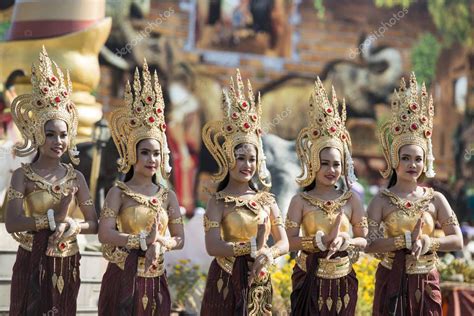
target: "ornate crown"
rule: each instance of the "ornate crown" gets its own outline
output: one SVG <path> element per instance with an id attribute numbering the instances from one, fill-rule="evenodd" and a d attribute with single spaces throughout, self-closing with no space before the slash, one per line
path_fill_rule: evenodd
<path id="1" fill-rule="evenodd" d="M 113 112 L 110 119 L 111 131 L 112 136 L 120 156 L 118 163 L 118 168 L 120 172 L 127 173 L 137 160 L 136 155 L 136 146 L 141 140 L 148 139 L 155 139 L 162 145 L 160 164 L 162 176 L 167 177 L 171 170 L 169 163 L 169 151 L 165 132 L 166 128 L 164 113 L 165 106 L 161 88 L 156 71 L 153 76 L 153 81 L 145 59 L 143 66 L 142 79 L 137 68 L 135 72 L 133 86 L 133 92 L 128 80 L 125 90 L 125 104 Z"/>
<path id="2" fill-rule="evenodd" d="M 20 95 L 14 99 L 11 107 L 13 120 L 19 129 L 24 139 L 24 143 L 16 145 L 13 150 L 17 156 L 27 156 L 34 152 L 40 146 L 44 144 L 45 138 L 44 125 L 50 120 L 63 120 L 67 124 L 69 140 L 68 149 L 68 153 L 71 161 L 77 165 L 79 161 L 76 148 L 75 141 L 77 133 L 78 117 L 77 111 L 75 105 L 69 98 L 72 92 L 72 84 L 69 76 L 69 72 L 66 72 L 66 84 L 63 73 L 56 63 L 50 59 L 44 46 L 39 55 L 39 62 L 38 66 L 32 65 L 31 81 L 32 85 L 32 93 Z M 55 71 L 54 72 L 52 64 L 54 64 Z"/>
<path id="3" fill-rule="evenodd" d="M 218 164 L 219 170 L 213 177 L 215 181 L 222 181 L 228 173 L 228 170 L 233 168 L 235 164 L 234 148 L 240 144 L 247 143 L 255 145 L 257 152 L 257 170 L 260 181 L 266 186 L 271 186 L 268 181 L 269 174 L 266 166 L 261 137 L 262 133 L 261 126 L 261 101 L 259 93 L 257 102 L 255 102 L 255 97 L 250 82 L 247 83 L 247 96 L 245 95 L 243 82 L 238 68 L 236 71 L 236 78 L 237 84 L 235 85 L 232 77 L 229 90 L 223 90 L 223 105 L 224 119 L 221 121 L 215 121 L 209 122 L 203 127 L 202 136 L 204 143 Z"/>
<path id="4" fill-rule="evenodd" d="M 424 151 L 427 162 L 424 170 L 427 177 L 434 177 L 435 173 L 433 167 L 434 155 L 433 157 L 431 138 L 433 130 L 433 123 L 434 109 L 432 96 L 427 94 L 424 82 L 421 91 L 421 95 L 419 95 L 417 81 L 414 73 L 412 73 L 410 79 L 410 85 L 408 90 L 404 79 L 402 77 L 399 91 L 395 90 L 394 97 L 392 101 L 392 114 L 391 119 L 383 124 L 379 131 L 379 138 L 381 142 L 385 159 L 387 163 L 387 169 L 381 172 L 383 177 L 387 178 L 392 174 L 392 170 L 397 168 L 399 161 L 399 149 L 403 146 L 409 144 L 414 144 L 420 146 Z"/>
<path id="5" fill-rule="evenodd" d="M 350 136 L 345 127 L 346 117 L 346 107 L 344 99 L 343 101 L 341 114 L 339 114 L 339 105 L 334 88 L 332 86 L 332 102 L 330 102 L 327 94 L 321 81 L 318 77 L 315 83 L 314 90 L 310 98 L 309 125 L 301 130 L 297 137 L 296 148 L 302 169 L 302 174 L 296 179 L 300 186 L 305 187 L 311 184 L 314 180 L 316 176 L 316 172 L 320 169 L 320 153 L 323 148 L 330 147 L 338 149 L 345 162 L 343 169 L 345 175 L 349 177 L 349 181 L 354 183 L 357 179 L 354 174 L 353 163 L 351 156 L 351 141 Z"/>

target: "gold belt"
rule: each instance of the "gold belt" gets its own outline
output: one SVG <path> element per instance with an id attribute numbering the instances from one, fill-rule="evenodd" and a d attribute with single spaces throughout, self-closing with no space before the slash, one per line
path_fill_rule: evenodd
<path id="1" fill-rule="evenodd" d="M 68 257 L 77 254 L 79 251 L 79 247 L 78 247 L 76 238 L 73 239 L 62 241 L 61 240 L 53 250 L 52 254 L 47 256 L 56 257 Z M 27 232 L 16 232 L 12 233 L 12 237 L 19 243 L 21 248 L 30 252 L 32 251 L 33 241 L 33 237 L 34 237 L 33 233 Z"/>
<path id="2" fill-rule="evenodd" d="M 137 276 L 139 277 L 152 278 L 162 276 L 165 270 L 164 261 L 164 257 L 161 253 L 158 259 L 158 266 L 155 268 L 148 269 L 148 271 L 145 271 L 145 257 L 138 257 L 137 272 Z"/>
<path id="3" fill-rule="evenodd" d="M 221 268 L 226 272 L 229 274 L 232 274 L 233 266 L 235 261 L 235 257 L 216 257 L 216 261 Z"/>
<path id="4" fill-rule="evenodd" d="M 316 275 L 321 278 L 326 279 L 337 279 L 348 275 L 352 270 L 352 265 L 348 256 L 343 257 L 335 258 L 330 259 L 322 258 L 318 258 L 318 270 L 316 271 Z M 296 259 L 296 262 L 300 269 L 307 273 L 306 267 L 306 263 L 308 255 L 304 252 L 300 252 L 300 253 Z"/>
<path id="5" fill-rule="evenodd" d="M 427 255 L 422 255 L 417 260 L 414 256 L 407 254 L 405 258 L 406 258 L 405 264 L 406 270 L 406 274 L 427 274 L 435 268 L 437 260 L 437 257 L 435 253 Z M 383 260 L 381 261 L 381 265 L 391 270 L 394 258 L 394 253 L 390 253 L 385 255 Z"/>

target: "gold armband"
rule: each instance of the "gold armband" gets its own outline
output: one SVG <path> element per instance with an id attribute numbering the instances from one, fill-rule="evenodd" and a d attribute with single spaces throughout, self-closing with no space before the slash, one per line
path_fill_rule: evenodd
<path id="1" fill-rule="evenodd" d="M 368 222 L 367 217 L 362 217 L 361 221 L 355 224 L 354 227 L 363 228 L 368 228 Z"/>
<path id="2" fill-rule="evenodd" d="M 178 224 L 183 225 L 184 223 L 183 218 L 181 215 L 179 218 L 171 219 L 169 222 L 169 224 Z"/>
<path id="3" fill-rule="evenodd" d="M 135 234 L 135 235 L 130 234 L 127 238 L 127 242 L 125 246 L 125 248 L 129 249 L 139 249 L 140 247 L 140 238 L 139 234 Z"/>
<path id="4" fill-rule="evenodd" d="M 15 199 L 22 199 L 24 198 L 24 194 L 16 190 L 11 187 L 9 187 L 7 193 L 7 202 L 12 200 Z"/>
<path id="5" fill-rule="evenodd" d="M 272 220 L 271 225 L 272 226 L 283 226 L 283 220 L 281 216 L 280 215 L 278 216 Z"/>
<path id="6" fill-rule="evenodd" d="M 100 219 L 109 218 L 116 218 L 117 216 L 116 212 L 112 209 L 107 206 L 104 206 L 100 214 Z"/>
<path id="7" fill-rule="evenodd" d="M 44 215 L 40 216 L 34 217 L 35 223 L 35 227 L 36 231 L 39 231 L 43 229 L 49 229 L 49 224 L 48 217 L 47 215 Z"/>
<path id="8" fill-rule="evenodd" d="M 314 251 L 318 249 L 314 246 L 314 237 L 308 236 L 306 237 L 301 237 L 301 242 L 302 250 L 306 251 L 307 252 L 316 252 Z"/>
<path id="9" fill-rule="evenodd" d="M 212 228 L 218 228 L 220 227 L 220 223 L 216 221 L 210 221 L 208 217 L 205 214 L 204 216 L 204 228 L 205 232 L 207 232 Z"/>
<path id="10" fill-rule="evenodd" d="M 242 256 L 247 255 L 251 253 L 251 243 L 249 242 L 234 242 L 236 243 L 232 243 L 234 256 L 239 257 L 237 256 Z"/>

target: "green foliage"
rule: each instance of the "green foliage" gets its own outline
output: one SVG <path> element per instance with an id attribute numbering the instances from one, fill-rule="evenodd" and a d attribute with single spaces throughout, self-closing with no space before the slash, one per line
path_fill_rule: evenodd
<path id="1" fill-rule="evenodd" d="M 10 26 L 10 22 L 0 22 L 0 42 L 5 40 L 5 37 L 8 30 Z"/>
<path id="2" fill-rule="evenodd" d="M 474 7 L 471 2 L 473 0 L 428 0 L 428 8 L 435 24 L 445 40 L 447 45 L 450 45 L 455 42 L 459 42 L 467 46 L 473 46 L 474 42 Z"/>
<path id="3" fill-rule="evenodd" d="M 201 293 L 195 293 L 198 288 L 205 283 L 206 275 L 200 271 L 199 265 L 192 265 L 189 260 L 179 260 L 179 264 L 175 265 L 169 275 L 168 280 L 171 291 L 174 293 L 173 302 L 175 304 L 182 309 L 189 305 L 193 307 L 197 305 L 194 301 L 193 294 L 201 295 Z"/>
<path id="4" fill-rule="evenodd" d="M 325 7 L 323 3 L 324 0 L 315 0 L 313 1 L 314 5 L 315 9 L 316 9 L 317 13 L 319 19 L 324 19 L 325 13 Z"/>
<path id="5" fill-rule="evenodd" d="M 390 8 L 396 6 L 400 6 L 404 8 L 408 8 L 413 2 L 416 2 L 416 0 L 374 0 L 376 6 L 381 7 L 388 7 Z"/>
<path id="6" fill-rule="evenodd" d="M 436 66 L 437 62 L 441 49 L 441 45 L 435 37 L 431 33 L 426 33 L 420 37 L 419 41 L 412 47 L 411 55 L 412 69 L 416 73 L 418 82 L 425 82 L 428 88 L 429 87 L 436 74 Z"/>

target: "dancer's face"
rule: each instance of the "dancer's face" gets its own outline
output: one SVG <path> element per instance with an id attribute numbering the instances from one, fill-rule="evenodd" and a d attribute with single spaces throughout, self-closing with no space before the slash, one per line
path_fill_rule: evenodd
<path id="1" fill-rule="evenodd" d="M 342 172 L 342 160 L 341 154 L 337 148 L 328 147 L 321 150 L 320 155 L 320 168 L 316 174 L 316 182 L 322 185 L 327 186 L 334 186 L 340 177 Z"/>
<path id="2" fill-rule="evenodd" d="M 399 164 L 397 168 L 396 167 L 397 179 L 409 181 L 416 181 L 419 177 L 423 171 L 424 167 L 424 151 L 420 146 L 416 145 L 405 145 L 400 148 L 399 153 Z"/>
<path id="3" fill-rule="evenodd" d="M 45 137 L 45 141 L 43 145 L 39 146 L 39 150 L 41 155 L 51 158 L 59 159 L 68 149 L 69 138 L 67 126 L 66 122 L 59 120 L 49 120 L 44 126 Z"/>
<path id="4" fill-rule="evenodd" d="M 235 165 L 229 172 L 231 178 L 239 182 L 247 182 L 251 180 L 254 175 L 256 170 L 257 160 L 257 152 L 255 146 L 251 144 L 244 143 L 244 144 L 239 145 L 234 149 L 235 161 L 236 161 Z"/>
<path id="5" fill-rule="evenodd" d="M 137 150 L 137 161 L 134 167 L 134 172 L 141 174 L 147 177 L 152 177 L 157 171 L 160 165 L 160 161 L 161 147 L 159 142 L 155 139 L 144 139 L 138 143 Z"/>

